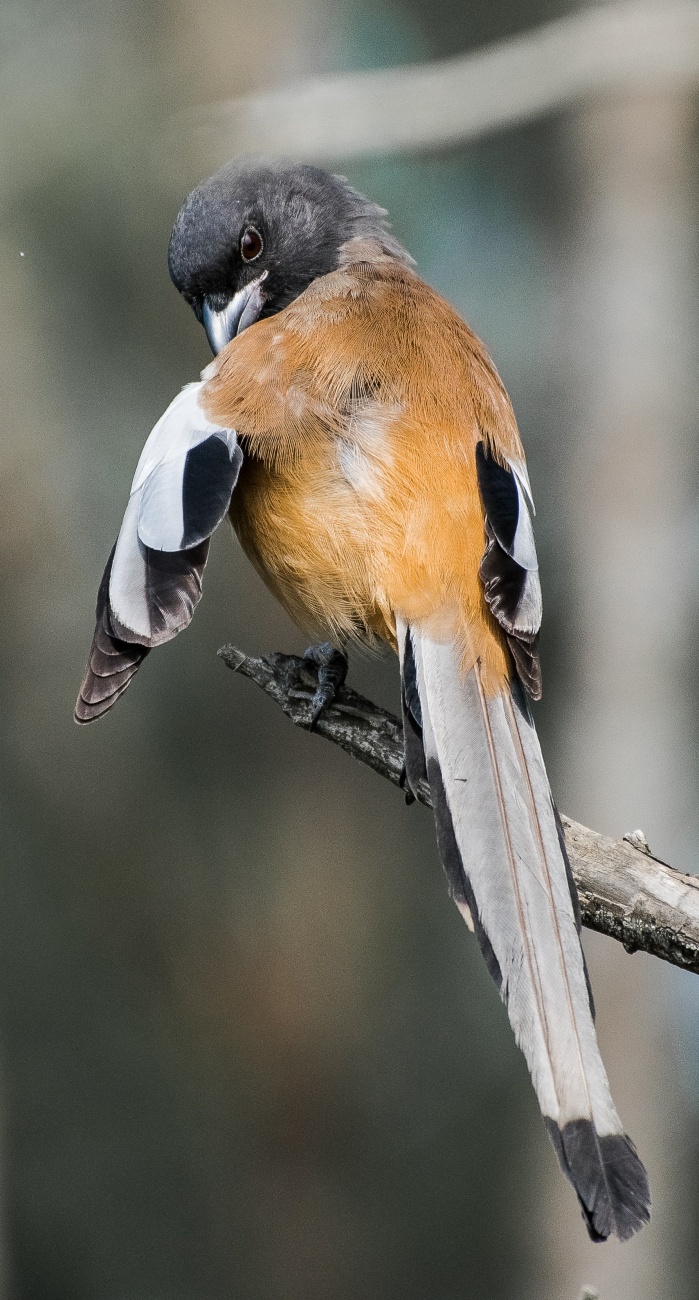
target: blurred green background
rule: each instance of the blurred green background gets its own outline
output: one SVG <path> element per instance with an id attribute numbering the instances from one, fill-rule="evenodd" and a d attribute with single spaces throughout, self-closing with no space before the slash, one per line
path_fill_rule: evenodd
<path id="1" fill-rule="evenodd" d="M 588 943 L 601 1037 L 622 1114 L 648 1163 L 657 1206 L 653 1225 L 629 1246 L 592 1247 L 543 1130 L 525 1068 L 474 943 L 448 900 L 428 813 L 321 741 L 295 731 L 260 693 L 225 670 L 214 652 L 228 640 L 252 652 L 303 649 L 304 641 L 263 588 L 226 529 L 216 536 L 202 604 L 190 632 L 149 658 L 120 707 L 98 726 L 78 731 L 70 715 L 92 632 L 95 593 L 144 439 L 170 399 L 209 359 L 205 337 L 167 279 L 166 245 L 178 205 L 204 172 L 192 141 L 167 132 L 180 110 L 317 73 L 419 61 L 465 51 L 564 14 L 563 0 L 262 0 L 254 7 L 237 0 L 0 0 L 1 670 L 0 897 L 1 1249 L 5 1296 L 27 1300 L 575 1300 L 588 1282 L 607 1300 L 693 1300 L 698 1267 L 699 1000 L 694 980 L 596 937 Z M 530 461 L 545 598 L 545 700 L 536 712 L 554 790 L 566 812 L 617 836 L 641 823 L 656 853 L 684 870 L 697 869 L 697 661 L 696 126 L 692 92 L 653 93 L 581 106 L 457 149 L 337 163 L 353 183 L 386 206 L 424 276 L 454 303 L 488 343 L 515 403 Z M 396 704 L 394 662 L 355 659 L 350 681 L 382 702 Z"/>

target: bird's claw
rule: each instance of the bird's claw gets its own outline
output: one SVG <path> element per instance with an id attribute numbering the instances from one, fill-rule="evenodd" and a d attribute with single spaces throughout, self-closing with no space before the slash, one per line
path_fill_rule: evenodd
<path id="1" fill-rule="evenodd" d="M 348 661 L 345 654 L 327 642 L 316 646 L 307 647 L 302 658 L 317 669 L 317 686 L 311 702 L 312 708 L 310 730 L 315 730 L 319 719 L 324 711 L 332 704 L 345 681 L 348 669 Z"/>

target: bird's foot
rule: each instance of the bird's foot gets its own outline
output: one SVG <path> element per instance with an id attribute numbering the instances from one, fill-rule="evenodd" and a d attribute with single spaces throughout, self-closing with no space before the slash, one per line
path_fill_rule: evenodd
<path id="1" fill-rule="evenodd" d="M 317 669 L 317 684 L 312 701 L 312 712 L 310 730 L 314 730 L 321 715 L 334 701 L 338 692 L 345 682 L 348 669 L 348 660 L 345 654 L 334 647 L 328 641 L 319 645 L 307 647 L 302 660 Z"/>

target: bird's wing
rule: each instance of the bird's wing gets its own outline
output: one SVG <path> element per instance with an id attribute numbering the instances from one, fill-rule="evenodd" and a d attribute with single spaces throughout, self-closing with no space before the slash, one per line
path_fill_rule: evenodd
<path id="1" fill-rule="evenodd" d="M 138 464 L 120 533 L 105 570 L 98 597 L 95 634 L 74 714 L 78 722 L 86 723 L 107 712 L 130 681 L 148 650 L 169 640 L 188 625 L 201 595 L 203 571 L 207 560 L 210 537 L 227 512 L 243 459 L 235 432 L 211 422 L 198 403 L 203 384 L 189 384 L 173 401 L 150 434 Z"/>
<path id="2" fill-rule="evenodd" d="M 490 453 L 485 443 L 481 440 L 476 446 L 476 463 L 479 489 L 485 516 L 486 546 L 479 572 L 487 604 L 504 631 L 519 675 L 529 694 L 537 700 L 541 694 L 541 677 L 538 653 L 538 640 L 542 614 L 541 590 L 531 516 L 533 509 L 531 491 L 524 461 L 506 457 L 506 468 Z"/>

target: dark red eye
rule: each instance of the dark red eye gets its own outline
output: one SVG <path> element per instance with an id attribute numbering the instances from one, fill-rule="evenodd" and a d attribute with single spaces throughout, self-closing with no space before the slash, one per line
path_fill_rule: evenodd
<path id="1" fill-rule="evenodd" d="M 240 249 L 241 255 L 244 261 L 249 262 L 256 259 L 261 253 L 263 249 L 263 239 L 259 232 L 255 227 L 250 226 L 246 228 L 241 237 L 240 244 Z"/>

